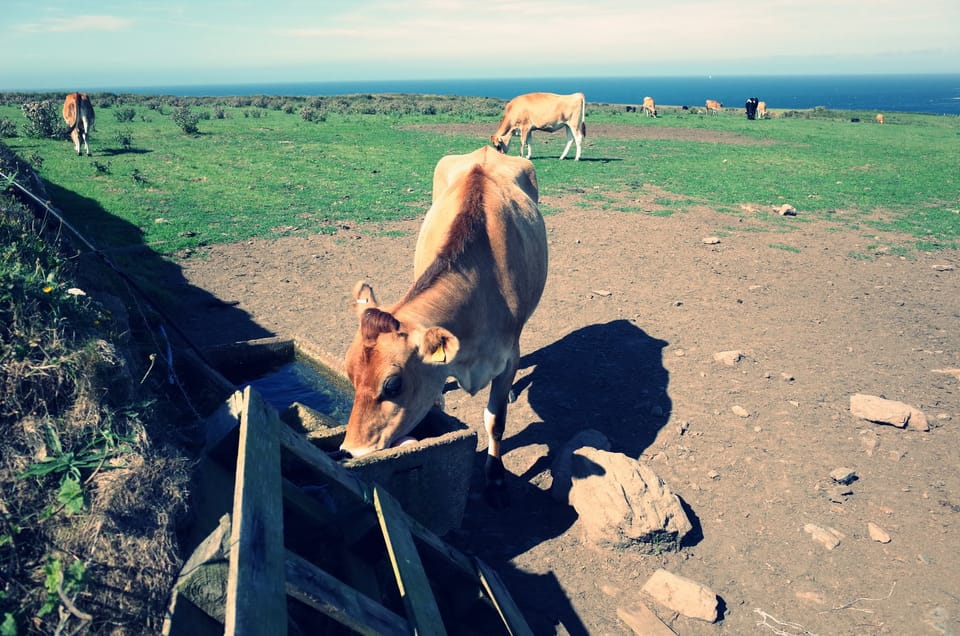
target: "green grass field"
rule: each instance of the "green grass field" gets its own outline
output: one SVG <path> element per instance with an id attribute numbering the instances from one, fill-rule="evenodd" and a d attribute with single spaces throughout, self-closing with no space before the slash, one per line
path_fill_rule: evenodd
<path id="1" fill-rule="evenodd" d="M 289 98 L 237 104 L 237 98 L 197 99 L 93 95 L 97 118 L 91 146 L 93 157 L 76 157 L 69 141 L 16 135 L 2 141 L 36 167 L 47 182 L 52 201 L 99 247 L 145 243 L 163 255 L 208 244 L 297 233 L 331 232 L 337 227 L 421 216 L 429 206 L 432 169 L 441 155 L 471 151 L 488 141 L 483 137 L 411 128 L 418 124 L 480 122 L 494 131 L 503 102 L 476 99 L 357 96 L 323 99 Z M 956 248 L 960 231 L 960 118 L 890 112 L 884 126 L 873 124 L 873 113 L 815 110 L 789 113 L 774 120 L 750 121 L 737 111 L 709 117 L 664 107 L 658 120 L 624 112 L 620 106 L 588 104 L 588 136 L 582 162 L 558 161 L 563 134 L 535 133 L 534 158 L 542 193 L 582 188 L 585 205 L 643 213 L 629 204 L 629 194 L 650 183 L 677 197 L 651 214 L 681 214 L 687 201 L 734 213 L 742 203 L 776 206 L 787 201 L 803 211 L 804 220 L 843 218 L 846 224 L 868 224 L 909 233 L 918 249 Z M 589 133 L 592 126 L 603 124 L 701 129 L 706 140 L 609 138 Z M 186 134 L 171 115 L 184 103 L 197 119 L 197 134 Z M 22 128 L 25 117 L 9 94 L 0 103 L 0 115 Z M 709 142 L 713 132 L 751 137 L 757 144 Z M 313 108 L 312 118 L 304 117 L 303 108 Z"/>

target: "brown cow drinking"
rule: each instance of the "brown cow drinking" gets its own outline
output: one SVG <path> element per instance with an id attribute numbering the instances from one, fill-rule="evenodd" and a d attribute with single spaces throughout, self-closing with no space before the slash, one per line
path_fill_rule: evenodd
<path id="1" fill-rule="evenodd" d="M 522 329 L 539 302 L 547 276 L 547 248 L 545 226 L 538 208 L 538 186 L 532 162 L 501 154 L 488 146 L 468 154 L 444 156 L 434 169 L 433 202 L 420 228 L 414 260 L 414 283 L 404 296 L 389 308 L 379 308 L 370 284 L 359 280 L 353 291 L 360 327 L 345 357 L 345 370 L 356 391 L 341 450 L 354 458 L 401 443 L 437 402 L 449 377 L 454 377 L 471 396 L 490 384 L 489 396 L 482 420 L 489 440 L 485 470 L 488 500 L 502 506 L 505 487 L 500 447 L 505 428 L 508 399 L 520 359 L 519 341 Z"/>

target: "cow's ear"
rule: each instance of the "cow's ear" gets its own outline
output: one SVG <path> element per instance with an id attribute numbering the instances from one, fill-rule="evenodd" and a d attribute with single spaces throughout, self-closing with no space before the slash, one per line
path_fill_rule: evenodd
<path id="1" fill-rule="evenodd" d="M 358 317 L 362 317 L 364 311 L 371 308 L 376 308 L 378 305 L 372 287 L 364 281 L 360 279 L 355 285 L 352 293 L 355 310 Z"/>
<path id="2" fill-rule="evenodd" d="M 424 331 L 419 348 L 421 356 L 426 364 L 450 364 L 456 356 L 459 349 L 459 340 L 449 331 L 441 327 L 431 327 Z"/>

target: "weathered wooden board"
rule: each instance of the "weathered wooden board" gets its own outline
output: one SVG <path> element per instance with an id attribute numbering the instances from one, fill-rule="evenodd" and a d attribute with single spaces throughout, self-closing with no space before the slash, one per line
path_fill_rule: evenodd
<path id="1" fill-rule="evenodd" d="M 364 595 L 356 592 L 333 577 L 295 554 L 288 552 L 286 565 L 287 589 L 288 594 L 343 625 L 362 635 L 407 636 L 412 633 L 409 623 L 402 617 L 390 611 Z"/>
<path id="2" fill-rule="evenodd" d="M 375 486 L 373 490 L 374 503 L 401 596 L 408 616 L 417 634 L 421 636 L 445 636 L 446 632 L 441 615 L 412 537 L 409 526 L 405 523 L 405 515 L 399 505 L 389 493 Z"/>
<path id="3" fill-rule="evenodd" d="M 281 427 L 278 415 L 250 386 L 243 391 L 244 407 L 241 412 L 239 450 L 237 459 L 225 621 L 225 635 L 239 634 L 245 636 L 284 636 L 287 632 L 287 623 L 284 555 L 283 514 L 281 491 L 280 448 L 277 432 Z"/>

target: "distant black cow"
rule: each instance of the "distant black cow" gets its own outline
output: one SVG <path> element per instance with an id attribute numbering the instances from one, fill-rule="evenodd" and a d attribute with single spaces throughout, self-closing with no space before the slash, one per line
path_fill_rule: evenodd
<path id="1" fill-rule="evenodd" d="M 751 97 L 746 100 L 745 106 L 747 119 L 751 120 L 755 119 L 759 101 L 758 97 Z"/>

